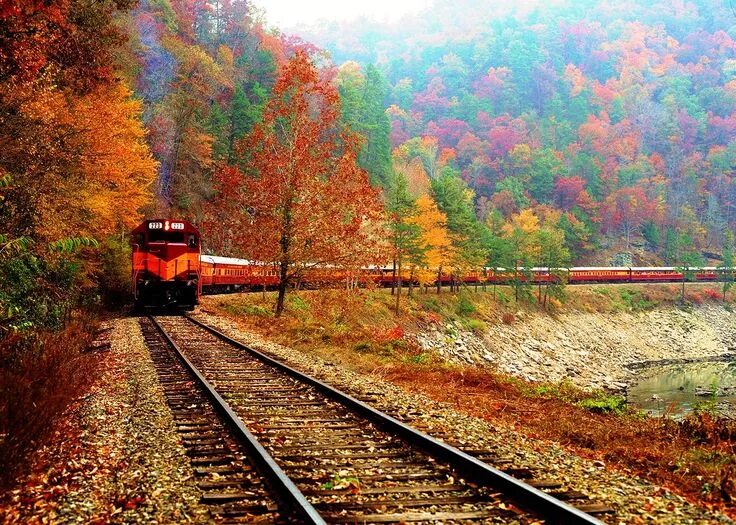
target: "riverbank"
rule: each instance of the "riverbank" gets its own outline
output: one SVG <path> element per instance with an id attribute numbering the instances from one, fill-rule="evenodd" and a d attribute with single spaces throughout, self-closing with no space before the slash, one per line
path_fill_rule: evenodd
<path id="1" fill-rule="evenodd" d="M 585 416 L 592 416 L 596 425 L 606 422 L 606 416 L 592 414 L 581 408 L 574 409 L 551 396 L 543 402 L 544 411 L 538 403 L 541 398 L 527 398 L 508 384 L 490 384 L 488 376 L 480 376 L 468 370 L 446 368 L 430 362 L 383 362 L 382 366 L 357 370 L 338 365 L 343 355 L 336 347 L 329 357 L 269 341 L 246 327 L 247 323 L 208 313 L 202 309 L 194 316 L 258 350 L 275 356 L 294 367 L 360 398 L 371 396 L 371 405 L 400 415 L 402 419 L 443 440 L 473 449 L 492 449 L 501 456 L 511 459 L 513 468 L 530 468 L 538 472 L 540 477 L 562 483 L 565 489 L 583 493 L 595 503 L 613 508 L 615 513 L 598 516 L 607 524 L 699 524 L 734 523 L 698 500 L 691 504 L 679 494 L 635 475 L 631 469 L 617 470 L 613 461 L 593 455 L 581 448 L 561 446 L 538 432 L 530 432 L 525 423 L 534 424 L 538 415 L 558 413 L 557 427 L 570 432 L 573 419 L 581 437 L 586 433 Z M 512 419 L 495 417 L 503 413 Z"/>
<path id="2" fill-rule="evenodd" d="M 736 357 L 736 332 L 725 328 L 736 326 L 736 313 L 722 305 L 704 304 L 683 309 L 671 306 L 644 311 L 595 313 L 573 311 L 553 316 L 543 312 L 515 311 L 513 323 L 487 322 L 483 331 L 471 331 L 464 328 L 462 322 L 454 321 L 428 326 L 414 334 L 422 349 L 439 353 L 443 358 L 458 363 L 490 368 L 531 381 L 558 381 L 567 380 L 580 387 L 618 392 L 623 391 L 637 379 L 637 366 L 684 362 L 693 362 Z"/>

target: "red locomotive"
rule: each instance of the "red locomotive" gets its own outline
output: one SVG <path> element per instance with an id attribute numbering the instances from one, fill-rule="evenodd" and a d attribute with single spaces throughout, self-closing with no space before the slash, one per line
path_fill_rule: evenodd
<path id="1" fill-rule="evenodd" d="M 162 219 L 146 221 L 132 231 L 133 261 L 133 289 L 136 307 L 177 306 L 192 310 L 202 293 L 218 293 L 231 291 L 273 289 L 278 285 L 278 268 L 274 264 L 248 260 L 200 254 L 200 236 L 198 230 L 186 221 Z M 698 282 L 722 281 L 727 274 L 725 270 L 713 267 L 698 268 L 686 276 L 676 267 L 575 267 L 558 269 L 536 268 L 522 270 L 485 268 L 469 272 L 457 279 L 447 274 L 441 274 L 440 286 L 456 282 L 468 284 L 489 283 L 509 284 L 518 278 L 534 284 L 561 282 L 572 284 L 681 282 L 685 278 Z M 371 282 L 379 286 L 391 286 L 395 278 L 391 266 L 365 266 L 357 276 L 341 268 L 324 265 L 311 270 L 307 280 L 301 283 L 305 287 L 335 286 L 349 282 L 363 284 Z"/>
<path id="2" fill-rule="evenodd" d="M 200 235 L 198 230 L 187 221 L 164 219 L 146 221 L 132 231 L 132 272 L 133 292 L 136 308 L 178 306 L 188 309 L 194 309 L 202 290 L 200 259 Z"/>

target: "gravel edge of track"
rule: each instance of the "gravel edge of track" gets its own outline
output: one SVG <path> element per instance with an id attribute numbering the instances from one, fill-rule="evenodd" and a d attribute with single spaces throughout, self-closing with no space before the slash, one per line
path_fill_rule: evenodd
<path id="1" fill-rule="evenodd" d="M 91 392 L 72 406 L 62 417 L 62 432 L 54 431 L 51 441 L 35 453 L 30 473 L 22 478 L 0 511 L 12 523 L 211 523 L 209 512 L 199 501 L 200 494 L 192 481 L 193 471 L 182 447 L 136 318 L 123 318 L 108 321 L 110 349 L 102 356 L 97 380 Z"/>

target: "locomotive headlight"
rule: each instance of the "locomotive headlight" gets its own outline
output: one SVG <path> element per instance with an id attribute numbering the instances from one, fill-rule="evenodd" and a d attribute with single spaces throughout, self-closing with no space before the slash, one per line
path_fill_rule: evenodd
<path id="1" fill-rule="evenodd" d="M 170 228 L 170 226 L 169 221 L 165 221 L 165 225 L 164 228 L 167 232 Z"/>

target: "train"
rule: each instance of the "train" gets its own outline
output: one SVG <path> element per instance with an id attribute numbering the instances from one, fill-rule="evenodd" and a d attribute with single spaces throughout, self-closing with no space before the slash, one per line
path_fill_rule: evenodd
<path id="1" fill-rule="evenodd" d="M 154 219 L 145 221 L 131 232 L 132 258 L 132 291 L 136 308 L 176 307 L 190 311 L 197 305 L 202 294 L 273 289 L 277 287 L 279 280 L 278 268 L 275 264 L 236 258 L 201 254 L 201 232 L 186 220 Z M 460 276 L 440 274 L 433 285 L 443 286 L 454 284 L 476 285 L 483 284 L 506 284 L 519 280 L 535 284 L 565 283 L 570 284 L 662 283 L 681 282 L 685 279 L 696 282 L 714 282 L 724 280 L 730 273 L 722 268 L 708 267 L 694 269 L 686 275 L 677 267 L 588 267 L 554 268 L 537 267 L 524 269 L 481 268 L 465 272 Z M 350 284 L 390 287 L 396 282 L 392 265 L 370 265 L 353 272 L 340 267 L 322 266 L 310 270 L 309 275 L 298 285 L 309 288 Z M 732 269 L 729 278 L 735 278 Z"/>

